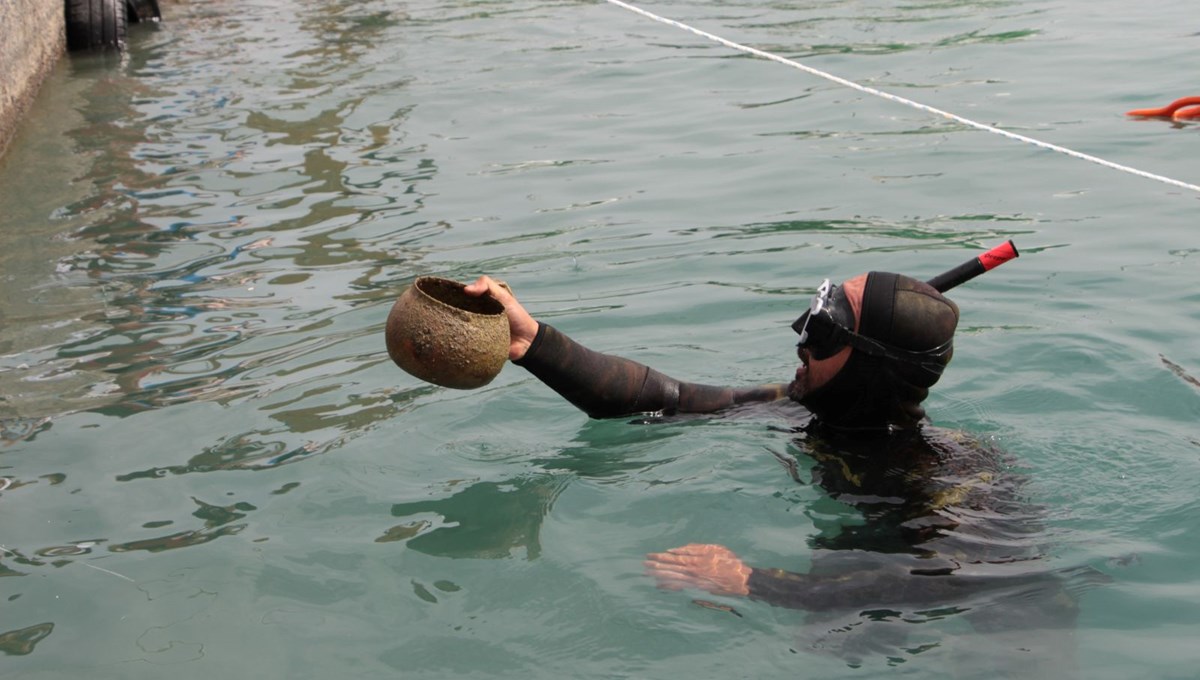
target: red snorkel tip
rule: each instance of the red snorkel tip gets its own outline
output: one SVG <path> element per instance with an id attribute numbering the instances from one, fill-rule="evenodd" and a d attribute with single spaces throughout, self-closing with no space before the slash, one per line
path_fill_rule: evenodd
<path id="1" fill-rule="evenodd" d="M 1019 253 L 1011 240 L 1009 240 L 980 255 L 978 258 L 985 270 L 990 270 L 1008 261 L 1019 257 Z"/>
<path id="2" fill-rule="evenodd" d="M 927 281 L 928 285 L 943 293 L 1020 255 L 1012 241 L 1009 240 L 962 264 Z"/>

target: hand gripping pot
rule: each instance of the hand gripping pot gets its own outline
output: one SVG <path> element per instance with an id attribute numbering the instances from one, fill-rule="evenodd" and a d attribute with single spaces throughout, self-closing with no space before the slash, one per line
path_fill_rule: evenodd
<path id="1" fill-rule="evenodd" d="M 464 293 L 464 284 L 437 277 L 419 277 L 395 302 L 388 316 L 385 333 L 388 352 L 393 361 L 406 372 L 422 380 L 445 387 L 460 389 L 473 389 L 486 385 L 498 375 L 508 357 L 510 337 L 507 315 L 501 303 L 487 295 L 476 297 Z"/>

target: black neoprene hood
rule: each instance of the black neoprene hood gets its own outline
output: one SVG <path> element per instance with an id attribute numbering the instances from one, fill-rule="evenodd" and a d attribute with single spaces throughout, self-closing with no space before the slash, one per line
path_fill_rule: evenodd
<path id="1" fill-rule="evenodd" d="M 847 428 L 913 428 L 925 415 L 920 405 L 952 356 L 952 340 L 959 316 L 958 307 L 926 283 L 898 274 L 872 271 L 867 275 L 856 333 L 866 341 L 849 343 L 854 348 L 844 367 L 828 382 L 804 396 L 800 401 L 824 424 Z"/>

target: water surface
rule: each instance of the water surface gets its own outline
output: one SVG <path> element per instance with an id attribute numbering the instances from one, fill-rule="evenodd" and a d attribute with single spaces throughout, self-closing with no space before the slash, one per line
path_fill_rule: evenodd
<path id="1" fill-rule="evenodd" d="M 996 677 L 1016 668 L 969 661 L 986 638 L 955 616 L 909 616 L 910 639 L 852 663 L 819 647 L 803 612 L 718 597 L 742 616 L 693 605 L 695 594 L 658 591 L 640 568 L 644 553 L 690 542 L 723 543 L 757 565 L 807 570 L 816 533 L 857 516 L 783 472 L 770 452 L 806 457 L 785 431 L 804 415 L 785 405 L 718 418 L 644 425 L 590 421 L 514 365 L 486 388 L 465 393 L 425 385 L 394 368 L 383 349 L 382 324 L 393 299 L 416 275 L 503 276 L 534 314 L 594 348 L 635 358 L 679 378 L 722 385 L 787 380 L 795 369 L 791 323 L 820 281 L 882 268 L 927 277 L 1009 237 L 1024 256 L 954 294 L 964 313 L 953 364 L 927 404 L 935 422 L 989 440 L 1011 454 L 1045 516 L 1046 568 L 1093 567 L 1113 582 L 1080 592 L 1073 657 L 1083 678 L 1189 677 L 1199 589 L 1194 574 L 1200 455 L 1196 195 L 954 125 L 695 38 L 599 2 L 252 2 L 172 3 L 161 26 L 137 28 L 127 57 L 64 60 L 41 93 L 32 118 L 0 164 L 0 562 L 2 666 L 17 677 L 386 677 L 859 676 L 882 669 L 919 676 Z M 1127 120 L 1121 112 L 1197 93 L 1184 66 L 1198 43 L 1186 3 L 921 2 L 661 2 L 647 8 L 739 41 L 990 124 L 1194 183 L 1195 124 Z"/>

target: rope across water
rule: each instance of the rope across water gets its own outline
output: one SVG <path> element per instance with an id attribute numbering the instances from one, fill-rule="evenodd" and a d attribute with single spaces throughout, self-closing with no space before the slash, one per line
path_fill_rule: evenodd
<path id="1" fill-rule="evenodd" d="M 735 42 L 681 22 L 658 15 L 621 0 L 604 0 L 611 4 L 660 23 L 677 28 L 738 51 L 785 65 L 849 88 L 897 103 L 970 127 L 1123 172 L 1191 191 L 1200 193 L 1200 186 L 1130 167 L 1088 154 L 982 123 L 930 106 L 871 87 L 862 85 L 782 56 Z"/>

